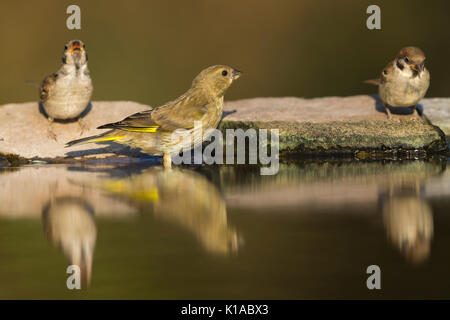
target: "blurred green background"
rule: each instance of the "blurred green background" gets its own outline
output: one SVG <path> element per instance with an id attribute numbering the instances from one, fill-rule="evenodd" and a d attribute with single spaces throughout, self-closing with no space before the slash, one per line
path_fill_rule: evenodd
<path id="1" fill-rule="evenodd" d="M 395 1 L 341 0 L 284 0 L 278 1 L 256 0 L 239 1 L 235 0 L 143 1 L 134 0 L 120 1 L 70 1 L 42 0 L 38 2 L 24 1 L 2 1 L 0 5 L 1 18 L 0 38 L 2 42 L 0 88 L 0 104 L 36 100 L 38 90 L 24 81 L 29 80 L 41 81 L 47 74 L 58 70 L 64 44 L 71 39 L 78 38 L 85 41 L 89 57 L 89 66 L 94 83 L 94 100 L 132 100 L 155 106 L 177 97 L 187 89 L 195 75 L 202 69 L 212 64 L 227 64 L 244 71 L 245 75 L 229 90 L 226 100 L 260 96 L 292 96 L 309 97 L 374 93 L 376 89 L 361 82 L 366 79 L 376 77 L 402 46 L 415 45 L 421 47 L 427 55 L 427 65 L 432 74 L 432 84 L 427 96 L 450 96 L 450 65 L 447 60 L 450 55 L 450 1 L 399 0 Z M 81 8 L 82 30 L 67 30 L 66 25 L 66 7 L 71 4 L 78 4 Z M 366 25 L 366 7 L 371 4 L 378 4 L 381 8 L 382 30 L 367 30 Z"/>

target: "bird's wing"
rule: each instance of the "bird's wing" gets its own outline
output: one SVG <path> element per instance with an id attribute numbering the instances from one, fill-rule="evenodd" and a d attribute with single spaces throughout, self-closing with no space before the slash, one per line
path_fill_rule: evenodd
<path id="1" fill-rule="evenodd" d="M 383 84 L 387 82 L 393 70 L 393 62 L 390 62 L 383 70 L 379 79 L 373 79 L 364 81 L 364 83 L 370 84 L 377 85 Z"/>
<path id="2" fill-rule="evenodd" d="M 156 123 L 172 130 L 181 129 L 179 128 L 189 129 L 194 127 L 194 121 L 201 121 L 208 110 L 208 104 L 210 103 L 204 95 L 196 92 L 189 92 L 178 99 L 154 110 L 152 114 L 152 118 Z"/>
<path id="3" fill-rule="evenodd" d="M 384 68 L 380 77 L 380 83 L 383 84 L 387 82 L 391 77 L 393 70 L 394 66 L 394 62 L 392 61 Z"/>
<path id="4" fill-rule="evenodd" d="M 132 115 L 121 121 L 101 126 L 99 129 L 109 129 L 113 128 L 127 131 L 152 133 L 153 132 L 172 132 L 178 129 L 189 129 L 194 127 L 194 121 L 201 120 L 207 111 L 207 99 L 190 91 L 176 100 L 154 109 L 141 112 Z"/>
<path id="5" fill-rule="evenodd" d="M 48 98 L 50 94 L 50 92 L 56 83 L 57 75 L 56 73 L 51 73 L 53 74 L 48 75 L 42 82 L 40 86 L 39 91 L 40 100 L 43 102 L 45 102 Z"/>
<path id="6" fill-rule="evenodd" d="M 126 131 L 150 133 L 160 131 L 167 131 L 167 130 L 155 122 L 152 118 L 152 114 L 153 110 L 148 110 L 136 113 L 126 118 L 121 121 L 100 126 L 98 129 L 117 129 Z"/>

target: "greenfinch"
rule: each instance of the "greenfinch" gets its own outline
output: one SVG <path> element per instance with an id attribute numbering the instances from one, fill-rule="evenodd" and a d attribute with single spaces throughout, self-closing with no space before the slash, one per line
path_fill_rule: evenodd
<path id="1" fill-rule="evenodd" d="M 181 148 L 186 149 L 194 148 L 203 142 L 206 137 L 202 134 L 195 134 L 199 130 L 205 131 L 217 128 L 222 116 L 225 93 L 229 86 L 243 73 L 226 65 L 216 65 L 207 68 L 200 72 L 193 81 L 190 89 L 185 93 L 175 100 L 153 109 L 134 114 L 121 121 L 100 126 L 98 129 L 113 129 L 103 134 L 69 142 L 66 147 L 75 145 L 108 141 L 112 141 L 135 148 L 139 148 L 146 153 L 157 156 L 163 156 L 163 166 L 170 169 L 172 162 L 171 153 L 180 152 Z M 179 129 L 184 129 L 188 139 L 174 139 L 172 134 Z M 194 122 L 202 124 L 194 126 Z"/>

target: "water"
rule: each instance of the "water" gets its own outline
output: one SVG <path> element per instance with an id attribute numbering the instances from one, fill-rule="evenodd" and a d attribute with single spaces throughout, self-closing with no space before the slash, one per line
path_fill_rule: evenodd
<path id="1" fill-rule="evenodd" d="M 450 298 L 449 254 L 447 245 L 450 241 L 450 173 L 446 159 L 432 159 L 425 161 L 381 161 L 373 162 L 336 160 L 281 163 L 277 176 L 260 176 L 258 167 L 226 166 L 190 168 L 183 167 L 168 171 L 150 164 L 33 165 L 16 168 L 2 168 L 0 176 L 0 299 L 58 298 L 97 299 L 284 299 L 315 298 Z M 71 264 L 81 265 L 83 290 L 68 290 L 66 267 Z M 373 263 L 381 267 L 381 291 L 369 291 L 366 286 L 366 268 Z"/>

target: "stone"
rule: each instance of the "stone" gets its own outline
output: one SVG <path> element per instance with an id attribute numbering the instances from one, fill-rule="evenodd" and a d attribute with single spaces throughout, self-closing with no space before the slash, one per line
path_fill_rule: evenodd
<path id="1" fill-rule="evenodd" d="M 445 134 L 450 133 L 450 99 L 444 98 L 424 99 L 419 107 L 425 116 L 421 119 L 415 119 L 410 115 L 403 113 L 412 112 L 410 108 L 399 109 L 403 114 L 394 114 L 395 121 L 388 120 L 381 103 L 376 96 L 361 95 L 349 97 L 331 97 L 308 99 L 291 97 L 271 98 L 256 98 L 225 102 L 223 119 L 220 125 L 221 130 L 243 128 L 280 129 L 280 154 L 319 153 L 355 154 L 362 159 L 372 152 L 391 150 L 412 150 L 426 154 L 446 150 Z M 0 156 L 17 165 L 28 159 L 51 161 L 73 161 L 90 159 L 121 158 L 140 159 L 145 155 L 138 150 L 123 146 L 113 142 L 105 142 L 98 144 L 89 144 L 65 148 L 65 144 L 72 140 L 99 134 L 106 131 L 95 129 L 100 125 L 121 120 L 136 112 L 148 110 L 150 106 L 128 101 L 116 101 L 112 102 L 92 102 L 85 113 L 83 120 L 85 130 L 81 136 L 78 121 L 66 123 L 54 122 L 53 130 L 57 137 L 57 142 L 47 135 L 48 122 L 37 102 L 0 105 Z M 442 127 L 442 131 L 435 126 Z"/>
<path id="2" fill-rule="evenodd" d="M 0 158 L 0 168 L 9 166 L 10 164 L 7 160 L 1 157 Z"/>
<path id="3" fill-rule="evenodd" d="M 95 158 L 122 155 L 133 156 L 139 153 L 116 143 L 90 144 L 65 148 L 67 142 L 84 137 L 99 134 L 106 131 L 95 129 L 100 125 L 121 120 L 131 114 L 149 109 L 149 106 L 130 101 L 117 101 L 113 102 L 92 102 L 87 109 L 83 118 L 83 125 L 86 129 L 81 136 L 79 123 L 75 121 L 66 123 L 54 122 L 52 128 L 57 137 L 56 141 L 47 135 L 48 122 L 37 102 L 4 105 L 0 107 L 0 155 L 15 155 L 29 159 L 49 159 L 70 157 L 71 158 L 90 157 Z"/>
<path id="4" fill-rule="evenodd" d="M 427 119 L 413 119 L 413 115 L 404 114 L 413 112 L 409 107 L 392 111 L 400 114 L 393 114 L 396 121 L 388 120 L 383 107 L 377 96 L 362 95 L 347 97 L 332 97 L 305 99 L 293 97 L 271 98 L 257 98 L 226 102 L 225 107 L 225 115 L 221 125 L 222 130 L 230 128 L 280 129 L 280 152 L 335 152 L 342 153 L 346 152 L 382 150 L 422 150 L 428 152 L 436 152 L 446 150 L 446 144 L 442 131 L 428 123 Z M 425 99 L 423 103 L 419 108 L 425 110 L 429 100 Z M 441 99 L 446 101 L 450 104 L 450 99 Z"/>
<path id="5" fill-rule="evenodd" d="M 432 124 L 439 127 L 445 134 L 447 138 L 450 137 L 450 98 L 430 98 L 426 99 L 422 102 L 423 106 L 424 115 L 429 119 Z"/>

